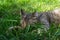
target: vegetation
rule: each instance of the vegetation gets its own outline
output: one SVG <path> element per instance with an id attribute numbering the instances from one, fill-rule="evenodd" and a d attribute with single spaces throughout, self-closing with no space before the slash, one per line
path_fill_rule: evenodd
<path id="1" fill-rule="evenodd" d="M 30 13 L 36 10 L 36 11 L 41 12 L 55 9 L 56 8 L 60 8 L 60 0 L 0 0 L 0 40 L 60 40 L 60 27 L 56 28 L 56 26 L 55 25 L 51 25 L 51 27 L 47 32 L 41 31 L 42 29 L 41 30 L 42 25 L 38 24 L 40 23 L 33 25 L 30 26 L 29 24 L 28 27 L 26 29 L 22 30 L 23 29 L 13 30 L 8 30 L 9 27 L 14 26 L 19 26 L 20 24 L 21 17 L 20 12 L 21 7 L 23 9 L 28 13 Z M 59 24 L 59 26 L 60 26 L 60 25 Z"/>

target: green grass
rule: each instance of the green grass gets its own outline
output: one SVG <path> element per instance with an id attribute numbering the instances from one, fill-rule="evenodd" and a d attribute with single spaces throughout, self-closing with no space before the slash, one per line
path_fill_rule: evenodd
<path id="1" fill-rule="evenodd" d="M 50 40 L 60 40 L 60 27 L 56 28 L 56 26 L 55 25 L 51 25 L 51 28 L 46 32 L 45 33 L 41 27 L 43 26 L 39 24 L 38 23 L 34 25 L 27 25 L 29 26 L 25 28 L 27 29 L 22 30 L 22 29 L 15 30 L 17 29 L 12 30 L 8 30 L 9 27 L 14 26 L 19 26 L 20 24 L 21 17 L 20 12 L 21 7 L 23 9 L 28 13 L 30 13 L 36 10 L 36 11 L 41 12 L 55 9 L 56 8 L 60 8 L 60 0 L 0 0 L 0 40 L 45 40 L 43 39 Z"/>

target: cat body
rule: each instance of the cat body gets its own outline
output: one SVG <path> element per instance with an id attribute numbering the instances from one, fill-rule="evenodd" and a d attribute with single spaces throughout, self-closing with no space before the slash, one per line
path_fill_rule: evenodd
<path id="1" fill-rule="evenodd" d="M 60 9 L 55 9 L 50 11 L 44 12 L 39 12 L 41 13 L 36 12 L 36 11 L 30 14 L 26 14 L 22 9 L 21 12 L 22 17 L 21 22 L 21 26 L 24 28 L 28 25 L 36 23 L 38 23 L 38 22 L 43 24 L 46 29 L 49 29 L 51 23 L 55 23 L 56 25 L 60 24 Z"/>

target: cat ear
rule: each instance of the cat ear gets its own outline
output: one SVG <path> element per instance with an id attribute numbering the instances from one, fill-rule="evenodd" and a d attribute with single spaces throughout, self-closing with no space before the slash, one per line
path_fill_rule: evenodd
<path id="1" fill-rule="evenodd" d="M 24 10 L 22 8 L 21 10 L 21 14 L 24 18 L 26 14 Z"/>
<path id="2" fill-rule="evenodd" d="M 36 11 L 32 13 L 32 17 L 38 17 L 38 13 Z"/>
<path id="3" fill-rule="evenodd" d="M 21 15 L 24 16 L 25 14 L 25 12 L 22 8 L 21 10 Z"/>

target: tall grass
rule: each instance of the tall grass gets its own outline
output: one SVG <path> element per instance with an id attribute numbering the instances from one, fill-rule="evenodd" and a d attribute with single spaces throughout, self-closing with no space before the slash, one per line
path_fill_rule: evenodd
<path id="1" fill-rule="evenodd" d="M 9 27 L 14 26 L 19 26 L 20 24 L 21 17 L 20 12 L 21 7 L 23 9 L 28 13 L 30 13 L 36 10 L 36 11 L 41 12 L 55 9 L 56 8 L 60 8 L 60 0 L 0 0 L 0 40 L 60 40 L 60 27 L 56 28 L 55 25 L 51 25 L 51 28 L 46 32 L 45 33 L 41 27 L 43 26 L 39 24 L 31 25 L 27 25 L 29 26 L 25 28 L 27 29 L 22 30 L 22 29 L 15 30 L 17 29 L 12 30 L 8 30 Z"/>

